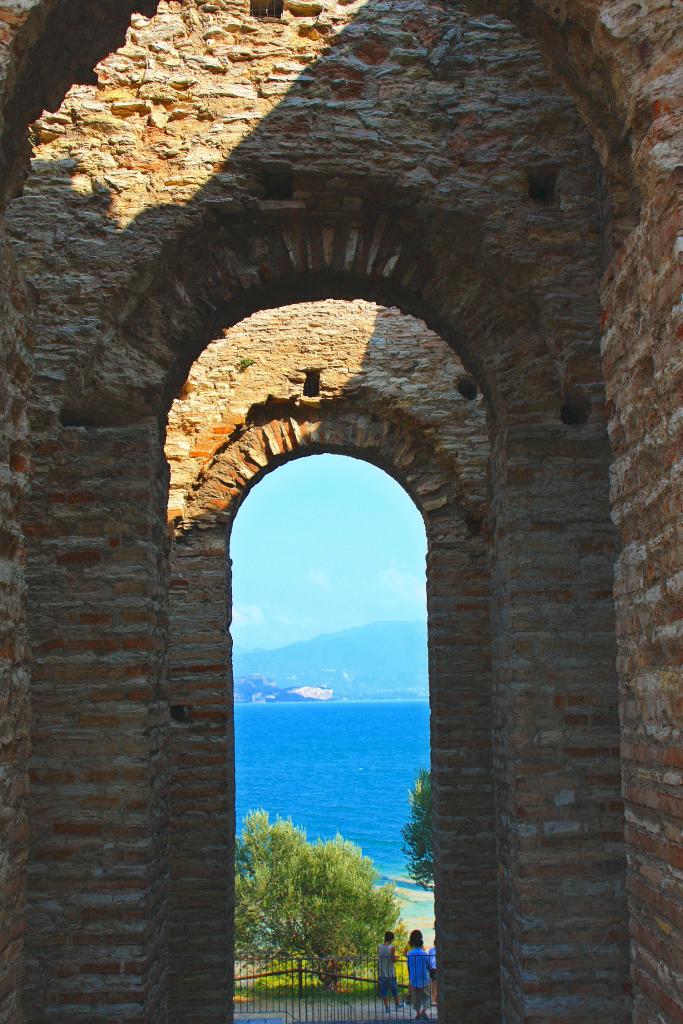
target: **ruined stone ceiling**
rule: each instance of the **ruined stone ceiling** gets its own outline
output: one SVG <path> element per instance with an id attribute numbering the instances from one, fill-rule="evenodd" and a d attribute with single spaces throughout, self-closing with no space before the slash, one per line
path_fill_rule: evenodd
<path id="1" fill-rule="evenodd" d="M 606 165 L 615 163 L 624 140 L 632 133 L 635 152 L 649 128 L 652 118 L 660 120 L 660 110 L 647 111 L 664 90 L 670 93 L 671 73 L 680 62 L 680 41 L 677 37 L 675 9 L 653 1 L 637 4 L 596 4 L 583 0 L 537 1 L 520 6 L 509 0 L 467 0 L 462 7 L 475 15 L 490 14 L 508 18 L 538 42 L 544 55 L 582 113 Z M 6 5 L 1 17 L 6 28 L 0 40 L 6 52 L 2 59 L 5 74 L 0 122 L 4 166 L 10 171 L 2 185 L 20 184 L 21 168 L 13 168 L 26 126 L 44 109 L 55 110 L 72 82 L 93 82 L 92 66 L 121 43 L 133 11 L 154 15 L 159 0 L 100 0 L 95 8 L 88 0 L 17 0 Z"/>
<path id="2" fill-rule="evenodd" d="M 597 386 L 597 283 L 600 271 L 597 160 L 571 101 L 550 79 L 539 51 L 508 20 L 417 0 L 339 4 L 289 0 L 282 20 L 251 18 L 238 0 L 209 3 L 163 3 L 153 20 L 135 14 L 126 45 L 97 67 L 97 85 L 74 86 L 59 111 L 36 123 L 34 171 L 8 214 L 17 256 L 40 296 L 37 355 L 49 385 L 41 403 L 56 413 L 63 404 L 101 409 L 115 421 L 164 412 L 194 359 L 219 331 L 261 307 L 322 297 L 361 297 L 396 305 L 423 318 L 457 348 L 487 395 L 495 397 L 509 371 L 500 351 L 525 346 L 547 393 Z"/>

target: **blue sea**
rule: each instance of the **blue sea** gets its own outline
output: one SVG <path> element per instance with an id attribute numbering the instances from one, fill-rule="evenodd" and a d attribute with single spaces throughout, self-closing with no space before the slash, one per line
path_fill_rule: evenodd
<path id="1" fill-rule="evenodd" d="M 429 706 L 425 701 L 397 702 L 270 704 L 239 704 L 235 706 L 236 771 L 236 809 L 238 829 L 249 810 L 266 809 L 272 818 L 285 817 L 306 829 L 309 839 L 331 839 L 338 833 L 360 846 L 364 854 L 373 860 L 382 880 L 396 883 L 403 907 L 403 918 L 410 927 L 423 927 L 426 938 L 432 939 L 433 895 L 414 885 L 407 877 L 405 859 L 401 849 L 401 829 L 408 816 L 408 792 L 420 767 L 429 767 Z"/>

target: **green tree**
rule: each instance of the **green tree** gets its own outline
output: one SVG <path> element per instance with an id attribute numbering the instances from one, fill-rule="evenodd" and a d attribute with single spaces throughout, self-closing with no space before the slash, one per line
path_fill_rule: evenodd
<path id="1" fill-rule="evenodd" d="M 377 886 L 378 874 L 371 860 L 363 856 L 359 848 L 339 836 L 330 841 L 309 843 L 305 831 L 282 819 L 271 823 L 265 811 L 254 811 L 245 818 L 236 849 L 236 885 L 235 940 L 238 954 L 269 952 L 311 957 L 373 954 L 386 929 L 395 930 L 400 918 L 400 907 L 393 885 Z"/>
<path id="2" fill-rule="evenodd" d="M 434 886 L 432 820 L 431 774 L 429 769 L 423 768 L 418 771 L 414 784 L 408 795 L 410 814 L 409 820 L 402 829 L 403 851 L 407 858 L 407 868 L 409 876 L 424 889 L 433 890 Z"/>

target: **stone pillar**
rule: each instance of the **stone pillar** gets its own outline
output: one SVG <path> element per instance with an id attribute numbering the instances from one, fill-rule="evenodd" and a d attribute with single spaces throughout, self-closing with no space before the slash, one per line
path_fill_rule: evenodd
<path id="1" fill-rule="evenodd" d="M 680 299 L 683 282 L 683 174 L 680 169 L 662 178 L 654 198 L 644 210 L 640 229 L 632 235 L 628 254 L 622 254 L 606 295 L 609 324 L 602 347 L 614 461 L 611 476 L 612 514 L 623 538 L 615 582 L 619 672 L 621 684 L 622 766 L 625 804 L 634 1012 L 635 1024 L 679 1024 L 683 1019 L 683 393 L 683 308 Z M 674 115 L 667 102 L 657 104 L 660 122 L 649 143 L 659 148 L 661 125 Z"/>
<path id="2" fill-rule="evenodd" d="M 429 662 L 431 719 L 431 749 L 435 861 L 439 1020 L 448 1024 L 498 1024 L 500 1017 L 497 881 L 491 717 L 492 677 L 490 647 L 490 571 L 486 539 L 469 533 L 462 518 L 455 515 L 452 504 L 441 513 L 426 514 L 428 557 Z"/>
<path id="3" fill-rule="evenodd" d="M 231 1011 L 233 978 L 232 935 L 234 892 L 234 741 L 231 667 L 227 635 L 227 580 L 226 527 L 214 525 L 210 530 L 196 526 L 176 541 L 171 561 L 171 596 L 168 697 L 171 708 L 170 756 L 171 780 L 170 879 L 170 1021 L 174 1024 L 225 1024 Z"/>
<path id="4" fill-rule="evenodd" d="M 25 321 L 25 295 L 13 271 L 12 261 L 5 245 L 3 233 L 0 237 L 0 1019 L 6 1024 L 18 1024 L 21 1018 L 20 997 L 28 827 L 27 819 L 29 692 L 25 629 L 25 594 L 23 538 L 19 522 L 19 501 L 23 493 L 28 473 L 28 427 L 24 396 L 31 373 Z"/>
<path id="5" fill-rule="evenodd" d="M 612 581 L 617 538 L 609 518 L 606 483 L 609 446 L 599 427 L 555 425 L 511 429 L 494 450 L 492 468 L 495 533 L 494 607 L 495 757 L 499 851 L 503 1017 L 506 1023 L 599 1020 L 603 1024 L 623 1024 L 630 1019 L 627 986 L 627 928 L 624 892 L 623 812 L 621 800 Z"/>
<path id="6" fill-rule="evenodd" d="M 168 479 L 155 425 L 128 429 L 81 427 L 66 428 L 44 435 L 36 450 L 36 476 L 26 527 L 29 544 L 29 605 L 33 662 L 32 701 L 31 824 L 26 955 L 26 1012 L 31 1024 L 110 1021 L 151 1024 L 166 1020 L 167 812 L 166 732 L 168 711 L 160 690 L 165 663 L 166 613 L 166 563 L 163 513 Z"/>

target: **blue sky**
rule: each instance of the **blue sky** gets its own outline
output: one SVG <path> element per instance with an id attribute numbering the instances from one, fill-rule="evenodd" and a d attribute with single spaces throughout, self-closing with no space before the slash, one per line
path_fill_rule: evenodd
<path id="1" fill-rule="evenodd" d="M 243 648 L 272 647 L 376 621 L 426 619 L 425 571 L 426 539 L 422 517 L 404 490 L 390 476 L 370 464 L 344 456 L 322 455 L 298 459 L 271 472 L 251 491 L 237 515 L 231 537 L 230 552 L 233 563 L 233 641 Z"/>

